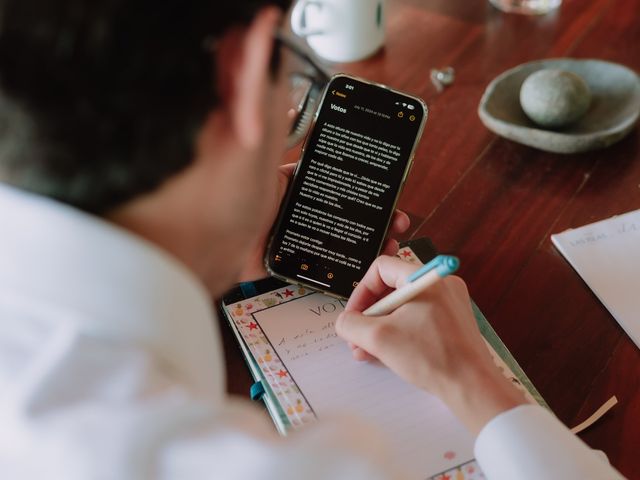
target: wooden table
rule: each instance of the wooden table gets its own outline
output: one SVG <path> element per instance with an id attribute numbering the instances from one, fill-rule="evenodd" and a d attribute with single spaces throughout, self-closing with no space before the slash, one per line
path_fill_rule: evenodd
<path id="1" fill-rule="evenodd" d="M 605 150 L 577 155 L 548 154 L 498 137 L 482 126 L 476 111 L 485 86 L 498 74 L 521 63 L 537 59 L 557 57 L 597 58 L 618 62 L 640 71 L 640 0 L 566 0 L 558 12 L 538 17 L 503 14 L 483 0 L 390 0 L 386 48 L 372 59 L 338 68 L 415 94 L 427 100 L 431 114 L 399 206 L 422 220 L 412 226 L 411 236 L 429 236 L 441 250 L 458 254 L 462 259 L 462 274 L 480 308 L 559 418 L 570 427 L 581 422 L 613 394 L 621 402 L 601 421 L 580 435 L 589 445 L 606 452 L 613 465 L 630 478 L 640 478 L 640 352 L 580 278 L 552 246 L 549 235 L 640 207 L 640 136 L 637 128 L 619 143 Z M 247 395 L 250 378 L 234 340 L 224 326 L 230 391 Z M 450 65 L 456 69 L 456 83 L 439 94 L 430 81 L 430 69 Z"/>

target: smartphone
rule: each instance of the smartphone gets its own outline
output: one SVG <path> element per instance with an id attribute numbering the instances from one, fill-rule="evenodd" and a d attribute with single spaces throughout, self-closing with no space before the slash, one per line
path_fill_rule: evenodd
<path id="1" fill-rule="evenodd" d="M 325 90 L 303 148 L 301 157 L 280 210 L 265 257 L 266 268 L 270 274 L 285 281 L 304 285 L 334 296 L 348 298 L 380 251 L 402 187 L 410 169 L 416 147 L 427 119 L 427 107 L 421 99 L 372 82 L 342 74 L 332 77 Z"/>

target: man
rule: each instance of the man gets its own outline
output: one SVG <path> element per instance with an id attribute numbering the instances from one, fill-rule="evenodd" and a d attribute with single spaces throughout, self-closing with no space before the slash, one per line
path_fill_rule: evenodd
<path id="1" fill-rule="evenodd" d="M 211 301 L 244 275 L 260 273 L 260 255 L 291 167 L 277 170 L 287 131 L 287 55 L 273 39 L 287 1 L 251 0 L 224 2 L 120 0 L 8 0 L 1 2 L 0 59 L 0 177 L 5 185 L 0 188 L 0 385 L 0 470 L 2 478 L 119 479 L 164 478 L 390 478 L 398 473 L 376 433 L 353 418 L 326 422 L 285 439 L 276 438 L 270 425 L 250 407 L 226 397 L 221 349 Z M 453 277 L 387 316 L 366 320 L 359 312 L 406 276 L 410 267 L 388 257 L 381 257 L 363 279 L 336 326 L 339 334 L 355 345 L 354 356 L 360 360 L 375 356 L 409 382 L 439 395 L 478 437 L 475 453 L 489 478 L 619 478 L 618 474 L 541 408 L 526 403 L 492 365 L 474 322 L 465 285 Z M 400 213 L 393 224 L 396 232 L 408 226 Z"/>

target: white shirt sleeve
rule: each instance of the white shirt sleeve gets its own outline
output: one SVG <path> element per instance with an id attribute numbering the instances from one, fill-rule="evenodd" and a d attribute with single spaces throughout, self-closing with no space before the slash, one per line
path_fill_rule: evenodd
<path id="1" fill-rule="evenodd" d="M 93 338 L 62 327 L 55 332 L 48 343 L 13 342 L 14 349 L 0 350 L 0 360 L 13 359 L 13 368 L 0 368 L 0 385 L 8 385 L 0 400 L 0 473 L 3 480 L 25 480 L 62 477 L 66 480 L 142 480 L 203 480 L 207 479 L 314 480 L 381 480 L 397 476 L 389 470 L 390 460 L 380 436 L 369 427 L 351 419 L 338 419 L 301 430 L 285 438 L 279 437 L 265 415 L 247 402 L 233 399 L 212 399 L 194 393 L 168 364 L 136 345 Z"/>
<path id="2" fill-rule="evenodd" d="M 483 429 L 476 440 L 475 451 L 476 458 L 486 477 L 490 480 L 518 480 L 590 479 L 599 480 L 624 478 L 604 459 L 566 428 L 560 421 L 544 408 L 536 405 L 527 405 L 517 407 L 501 414 L 490 421 Z"/>

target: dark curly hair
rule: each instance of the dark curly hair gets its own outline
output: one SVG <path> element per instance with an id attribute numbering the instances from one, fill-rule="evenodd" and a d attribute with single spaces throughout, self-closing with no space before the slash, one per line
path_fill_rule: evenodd
<path id="1" fill-rule="evenodd" d="M 193 158 L 194 137 L 207 115 L 217 104 L 215 62 L 204 44 L 236 25 L 248 24 L 261 7 L 275 4 L 285 11 L 290 0 L 191 1 L 187 0 L 0 0 L 0 180 L 29 191 L 48 196 L 90 212 L 101 214 L 138 195 L 152 190 L 189 164 Z"/>

